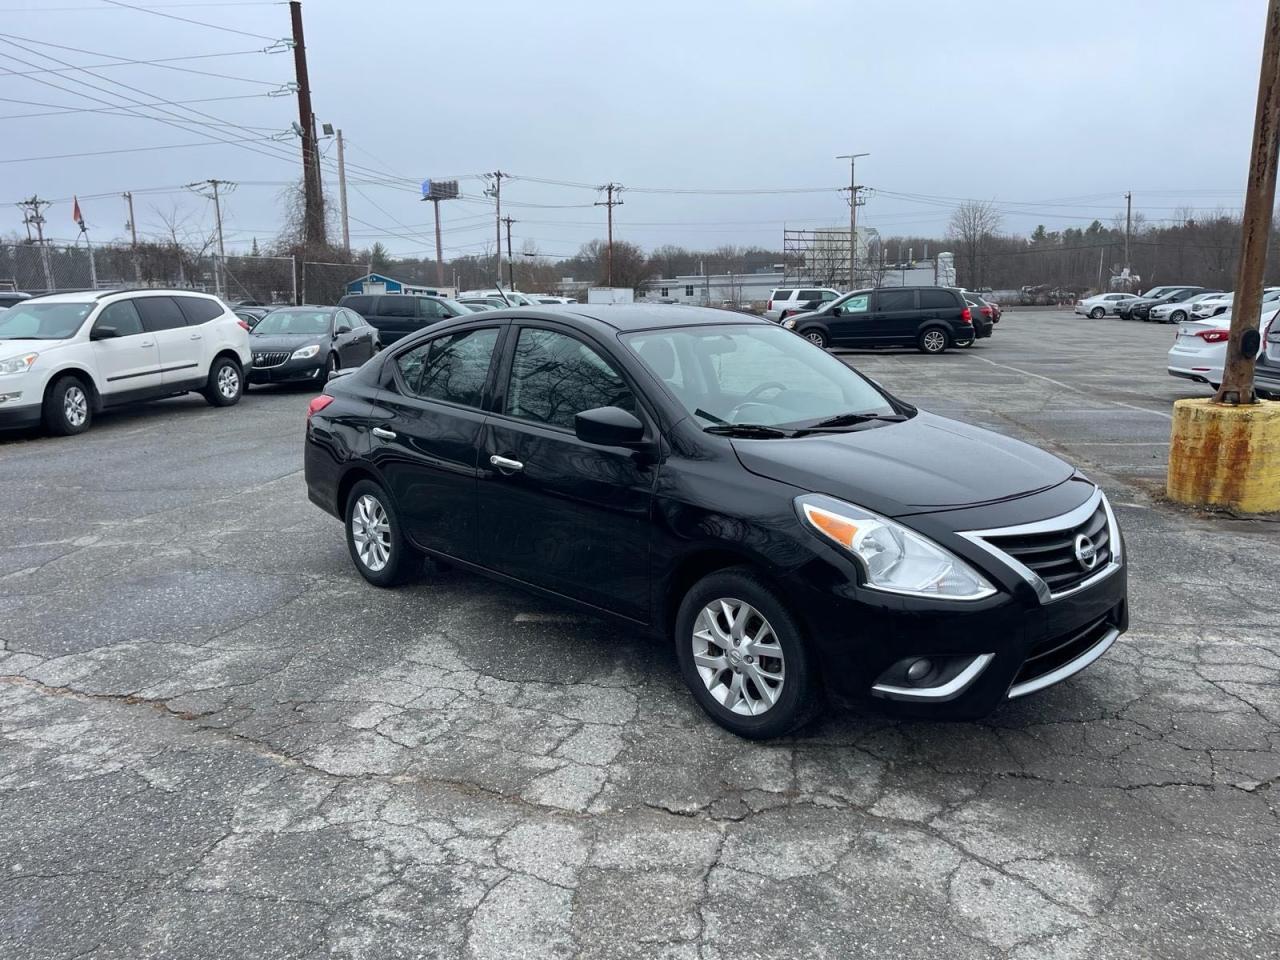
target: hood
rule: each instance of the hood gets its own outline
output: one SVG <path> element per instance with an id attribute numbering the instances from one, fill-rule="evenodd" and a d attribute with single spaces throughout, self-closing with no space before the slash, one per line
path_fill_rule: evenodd
<path id="1" fill-rule="evenodd" d="M 311 344 L 325 345 L 330 342 L 330 337 L 326 335 L 302 334 L 275 334 L 257 335 L 250 332 L 249 339 L 249 345 L 252 350 L 266 352 L 288 351 L 292 352 L 300 347 Z"/>
<path id="2" fill-rule="evenodd" d="M 750 472 L 813 492 L 823 493 L 889 516 L 900 516 L 1016 498 L 1060 484 L 1075 474 L 1073 468 L 1060 459 L 1033 446 L 977 427 L 922 412 L 907 421 L 843 433 L 821 434 L 794 439 L 731 441 L 741 463 Z"/>

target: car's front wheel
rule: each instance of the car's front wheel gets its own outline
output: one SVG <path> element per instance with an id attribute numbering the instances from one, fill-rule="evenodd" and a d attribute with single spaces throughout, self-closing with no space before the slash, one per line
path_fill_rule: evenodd
<path id="1" fill-rule="evenodd" d="M 243 390 L 243 375 L 238 365 L 225 356 L 216 358 L 211 367 L 207 383 L 202 393 L 209 404 L 221 407 L 234 405 L 240 400 Z"/>
<path id="2" fill-rule="evenodd" d="M 815 345 L 825 349 L 829 343 L 827 335 L 820 327 L 811 327 L 799 332 L 802 337 Z"/>
<path id="3" fill-rule="evenodd" d="M 82 433 L 89 429 L 92 419 L 92 405 L 89 392 L 83 381 L 75 376 L 64 376 L 55 382 L 46 395 L 43 406 L 42 417 L 46 429 L 54 435 L 67 436 Z"/>
<path id="4" fill-rule="evenodd" d="M 927 354 L 940 354 L 947 349 L 949 339 L 946 332 L 938 328 L 930 328 L 921 334 L 918 341 L 918 349 Z"/>
<path id="5" fill-rule="evenodd" d="M 403 583 L 419 573 L 422 567 L 423 556 L 405 540 L 397 511 L 389 496 L 379 484 L 370 480 L 360 480 L 352 489 L 348 497 L 345 513 L 346 538 L 353 563 L 364 578 L 375 586 L 390 587 Z"/>
<path id="6" fill-rule="evenodd" d="M 318 384 L 322 386 L 327 383 L 331 375 L 340 368 L 340 361 L 336 351 L 331 351 L 327 359 L 324 367 L 319 376 Z"/>
<path id="7" fill-rule="evenodd" d="M 733 568 L 712 573 L 697 583 L 685 596 L 676 619 L 676 647 L 682 675 L 697 702 L 714 721 L 734 733 L 749 739 L 764 739 L 788 734 L 809 720 L 821 706 L 820 693 L 801 627 L 775 591 L 748 568 Z"/>
<path id="8" fill-rule="evenodd" d="M 1169 322 L 1175 324 L 1183 322 L 1187 319 L 1187 312 L 1180 310 L 1170 313 Z"/>
<path id="9" fill-rule="evenodd" d="M 1105 314 L 1105 309 L 1101 307 L 1093 307 L 1089 314 L 1092 319 L 1101 319 Z"/>

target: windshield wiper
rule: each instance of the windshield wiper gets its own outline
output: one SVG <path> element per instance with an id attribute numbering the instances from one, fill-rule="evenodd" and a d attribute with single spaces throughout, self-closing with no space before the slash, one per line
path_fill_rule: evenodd
<path id="1" fill-rule="evenodd" d="M 801 433 L 824 429 L 855 425 L 872 421 L 901 422 L 908 419 L 904 414 L 857 413 L 844 413 L 825 419 L 800 430 Z"/>
<path id="2" fill-rule="evenodd" d="M 704 427 L 704 432 L 716 435 L 729 436 L 752 439 L 773 439 L 790 437 L 796 435 L 787 431 L 761 424 L 736 424 L 725 423 Z"/>

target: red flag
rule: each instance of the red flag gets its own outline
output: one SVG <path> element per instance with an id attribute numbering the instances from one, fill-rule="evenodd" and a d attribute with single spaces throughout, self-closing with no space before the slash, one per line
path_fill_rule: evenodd
<path id="1" fill-rule="evenodd" d="M 84 222 L 78 202 L 78 197 L 73 196 L 73 220 L 78 226 L 82 232 L 85 230 Z"/>

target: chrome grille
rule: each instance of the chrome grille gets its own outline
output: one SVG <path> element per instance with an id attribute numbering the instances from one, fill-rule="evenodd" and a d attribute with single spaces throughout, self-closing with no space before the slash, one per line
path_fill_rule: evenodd
<path id="1" fill-rule="evenodd" d="M 289 355 L 288 351 L 278 352 L 253 351 L 253 366 L 258 367 L 269 367 L 281 365 L 288 359 Z"/>
<path id="2" fill-rule="evenodd" d="M 1043 580 L 1053 595 L 1070 590 L 1106 567 L 1113 558 L 1107 512 L 1100 502 L 1087 519 L 1077 525 L 1059 530 L 1007 536 L 989 535 L 984 538 L 987 542 L 1024 566 Z M 1082 537 L 1092 544 L 1096 559 L 1092 565 L 1086 565 L 1077 556 L 1077 544 Z"/>

